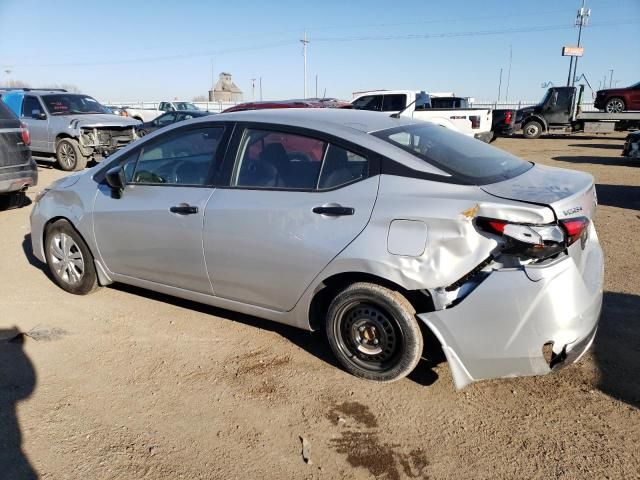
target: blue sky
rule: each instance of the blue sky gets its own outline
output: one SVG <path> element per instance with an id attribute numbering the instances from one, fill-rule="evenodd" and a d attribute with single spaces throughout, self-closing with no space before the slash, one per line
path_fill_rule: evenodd
<path id="1" fill-rule="evenodd" d="M 491 101 L 497 97 L 499 72 L 503 67 L 502 100 L 505 96 L 510 44 L 513 52 L 509 93 L 509 100 L 534 100 L 542 96 L 541 82 L 566 83 L 569 59 L 560 56 L 561 45 L 575 45 L 578 30 L 572 27 L 580 0 L 538 0 L 534 2 L 496 0 L 398 1 L 251 1 L 144 1 L 0 0 L 0 85 L 7 81 L 6 69 L 11 68 L 10 77 L 38 85 L 61 83 L 76 84 L 81 90 L 105 101 L 157 100 L 176 97 L 187 99 L 207 92 L 213 72 L 229 71 L 247 99 L 251 100 L 251 78 L 262 77 L 264 99 L 298 98 L 303 96 L 303 60 L 300 39 L 305 28 L 310 41 L 308 52 L 308 95 L 315 95 L 315 78 L 318 74 L 319 94 L 350 99 L 353 91 L 374 88 L 404 88 L 444 91 Z M 625 86 L 640 80 L 640 62 L 636 47 L 640 38 L 640 0 L 586 0 L 591 11 L 590 26 L 583 31 L 584 56 L 579 63 L 578 74 L 584 72 L 595 89 L 614 68 L 613 81 Z"/>

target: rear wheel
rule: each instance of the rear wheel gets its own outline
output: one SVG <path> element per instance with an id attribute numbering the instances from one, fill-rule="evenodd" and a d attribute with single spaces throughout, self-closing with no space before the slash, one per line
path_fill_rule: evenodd
<path id="1" fill-rule="evenodd" d="M 0 210 L 6 210 L 11 209 L 22 208 L 26 203 L 26 195 L 24 191 L 18 191 L 2 195 L 0 195 Z"/>
<path id="2" fill-rule="evenodd" d="M 84 169 L 87 164 L 87 158 L 82 155 L 76 140 L 68 138 L 64 138 L 59 140 L 56 146 L 56 156 L 57 162 L 61 169 L 67 171 L 78 171 Z"/>
<path id="3" fill-rule="evenodd" d="M 611 98 L 606 102 L 605 107 L 605 111 L 608 113 L 619 113 L 625 111 L 626 107 L 624 100 L 620 98 Z"/>
<path id="4" fill-rule="evenodd" d="M 415 311 L 407 299 L 397 292 L 375 284 L 362 282 L 351 285 L 338 294 L 330 304 L 326 319 L 326 331 L 329 342 L 335 356 L 340 363 L 349 373 L 362 378 L 383 382 L 390 382 L 403 378 L 411 372 L 420 360 L 423 348 L 423 338 L 415 316 Z"/>
<path id="5" fill-rule="evenodd" d="M 532 120 L 526 123 L 523 127 L 523 131 L 525 138 L 532 139 L 536 139 L 540 137 L 542 133 L 543 128 L 540 122 Z"/>
<path id="6" fill-rule="evenodd" d="M 45 236 L 45 254 L 47 263 L 54 279 L 61 288 L 73 294 L 84 295 L 90 293 L 98 287 L 97 276 L 92 254 L 83 239 L 67 221 L 60 220 L 48 226 Z"/>

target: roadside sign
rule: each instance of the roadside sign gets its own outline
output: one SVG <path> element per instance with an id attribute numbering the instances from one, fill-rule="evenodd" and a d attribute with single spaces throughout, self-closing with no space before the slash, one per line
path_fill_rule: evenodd
<path id="1" fill-rule="evenodd" d="M 567 46 L 563 46 L 562 49 L 562 56 L 566 56 L 579 57 L 583 56 L 584 48 L 582 47 Z"/>

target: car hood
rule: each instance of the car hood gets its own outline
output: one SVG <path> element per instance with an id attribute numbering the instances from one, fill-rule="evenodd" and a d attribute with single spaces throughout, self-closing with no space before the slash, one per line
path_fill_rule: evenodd
<path id="1" fill-rule="evenodd" d="M 598 96 L 605 95 L 605 96 L 619 94 L 623 94 L 627 92 L 628 90 L 624 88 L 618 88 L 614 89 L 605 89 L 597 91 L 596 95 Z"/>
<path id="2" fill-rule="evenodd" d="M 139 121 L 133 119 L 112 114 L 82 114 L 80 115 L 65 115 L 64 118 L 68 120 L 70 126 L 74 128 L 85 127 L 120 127 L 131 126 L 139 124 Z"/>
<path id="3" fill-rule="evenodd" d="M 532 168 L 523 174 L 508 180 L 480 187 L 486 192 L 497 197 L 537 204 L 542 204 L 552 207 L 558 219 L 583 216 L 591 219 L 595 211 L 596 200 L 593 176 L 581 172 L 535 164 Z"/>

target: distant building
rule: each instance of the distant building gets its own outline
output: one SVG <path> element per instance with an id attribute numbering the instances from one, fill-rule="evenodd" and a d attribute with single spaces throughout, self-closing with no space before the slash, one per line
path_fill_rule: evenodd
<path id="1" fill-rule="evenodd" d="M 243 93 L 232 80 L 232 74 L 223 72 L 219 74 L 219 79 L 213 89 L 209 91 L 209 101 L 228 102 L 241 102 L 243 99 Z"/>

